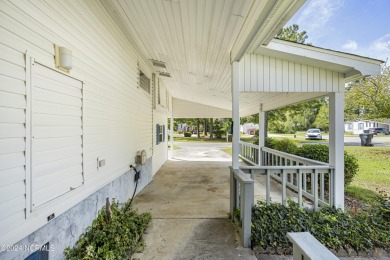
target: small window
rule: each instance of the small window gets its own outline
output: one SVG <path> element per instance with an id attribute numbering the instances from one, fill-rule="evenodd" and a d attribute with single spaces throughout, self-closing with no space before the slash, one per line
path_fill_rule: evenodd
<path id="1" fill-rule="evenodd" d="M 150 93 L 150 79 L 140 70 L 139 78 L 140 86 L 140 87 L 148 93 Z"/>
<path id="2" fill-rule="evenodd" d="M 163 138 L 164 126 L 160 125 L 159 134 L 159 142 L 163 142 Z"/>
<path id="3" fill-rule="evenodd" d="M 156 144 L 158 145 L 160 143 L 165 141 L 165 127 L 166 126 L 162 125 L 157 124 L 156 127 Z"/>
<path id="4" fill-rule="evenodd" d="M 364 123 L 358 123 L 358 130 L 363 130 L 364 128 Z"/>
<path id="5" fill-rule="evenodd" d="M 352 123 L 348 123 L 347 126 L 348 131 L 349 130 L 353 130 L 353 124 Z"/>

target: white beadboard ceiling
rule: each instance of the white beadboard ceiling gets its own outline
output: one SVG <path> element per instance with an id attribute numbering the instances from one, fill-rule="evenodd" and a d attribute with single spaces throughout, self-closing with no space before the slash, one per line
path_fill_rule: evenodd
<path id="1" fill-rule="evenodd" d="M 186 101 L 231 111 L 232 107 L 231 88 L 231 61 L 240 61 L 245 53 L 254 53 L 301 64 L 309 65 L 342 73 L 348 78 L 353 78 L 363 74 L 379 72 L 380 61 L 372 60 L 347 54 L 343 54 L 310 46 L 300 45 L 272 39 L 277 32 L 295 13 L 302 6 L 306 0 L 99 0 L 126 36 L 141 58 L 140 66 L 147 66 L 157 72 L 168 72 L 172 77 L 160 77 L 174 99 Z M 275 91 L 270 93 L 254 92 L 240 92 L 240 115 L 246 115 L 258 112 L 261 103 L 265 111 L 326 95 L 320 91 L 295 93 Z M 152 67 L 152 60 L 164 62 L 167 68 Z M 149 60 L 148 64 L 141 61 Z"/>
<path id="2" fill-rule="evenodd" d="M 252 49 L 256 46 L 270 40 L 269 35 L 258 35 L 262 28 L 266 28 L 269 33 L 274 34 L 294 13 L 306 0 L 283 1 L 279 0 L 123 0 L 101 0 L 102 4 L 138 51 L 147 59 L 165 62 L 167 69 L 155 68 L 153 69 L 170 73 L 171 78 L 161 77 L 171 94 L 174 98 L 225 109 L 231 110 L 231 51 L 237 59 L 245 44 Z M 259 42 L 258 38 L 264 38 L 264 42 Z M 256 38 L 256 41 L 250 41 L 251 37 Z"/>

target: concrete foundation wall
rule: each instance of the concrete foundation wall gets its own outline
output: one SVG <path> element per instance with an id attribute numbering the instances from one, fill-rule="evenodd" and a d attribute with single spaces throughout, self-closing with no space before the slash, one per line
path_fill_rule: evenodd
<path id="1" fill-rule="evenodd" d="M 121 203 L 126 202 L 133 194 L 135 186 L 134 177 L 134 171 L 130 170 L 118 178 L 62 214 L 53 219 L 47 224 L 20 241 L 7 251 L 0 253 L 0 259 L 15 260 L 24 259 L 36 250 L 35 245 L 40 247 L 49 242 L 50 246 L 49 259 L 64 259 L 63 252 L 65 248 L 75 244 L 79 237 L 92 222 L 96 218 L 99 211 L 105 204 L 106 197 L 114 198 Z M 152 158 L 149 158 L 145 165 L 136 168 L 141 171 L 137 190 L 137 194 L 152 181 Z"/>

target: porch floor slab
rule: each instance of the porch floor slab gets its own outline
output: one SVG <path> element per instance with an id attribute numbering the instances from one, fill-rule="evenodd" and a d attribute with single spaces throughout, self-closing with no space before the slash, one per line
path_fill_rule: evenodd
<path id="1" fill-rule="evenodd" d="M 134 198 L 133 206 L 141 212 L 151 212 L 153 220 L 145 235 L 146 249 L 134 257 L 142 259 L 256 259 L 253 251 L 242 247 L 241 239 L 234 225 L 228 218 L 230 200 L 229 167 L 231 163 L 231 156 L 222 150 L 229 148 L 232 144 L 214 143 L 174 143 L 182 149 L 174 151 L 174 159 L 167 161 L 154 177 L 152 182 Z M 255 200 L 265 200 L 265 176 L 256 176 L 255 183 Z M 272 201 L 281 202 L 281 185 L 271 180 L 271 195 Z M 288 190 L 288 197 L 296 200 L 296 195 Z"/>
<path id="2" fill-rule="evenodd" d="M 139 212 L 151 212 L 153 219 L 145 237 L 146 247 L 143 252 L 135 256 L 141 259 L 256 259 L 251 249 L 242 248 L 240 238 L 233 223 L 228 219 L 229 205 L 229 166 L 232 162 L 226 161 L 193 161 L 194 157 L 187 161 L 182 156 L 180 160 L 168 160 L 154 177 L 153 182 L 138 194 L 134 201 L 134 207 L 138 208 Z"/>

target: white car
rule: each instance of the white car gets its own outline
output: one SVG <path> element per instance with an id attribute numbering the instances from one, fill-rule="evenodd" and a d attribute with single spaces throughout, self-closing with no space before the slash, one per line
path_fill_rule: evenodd
<path id="1" fill-rule="evenodd" d="M 305 135 L 305 139 L 307 140 L 309 139 L 313 139 L 322 140 L 322 135 L 320 130 L 318 129 L 308 129 L 308 130 Z"/>

